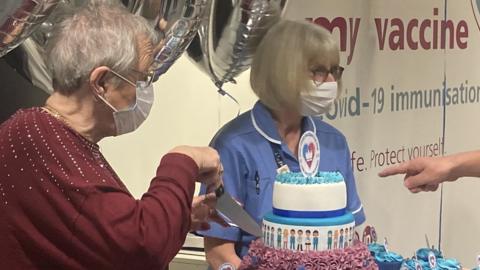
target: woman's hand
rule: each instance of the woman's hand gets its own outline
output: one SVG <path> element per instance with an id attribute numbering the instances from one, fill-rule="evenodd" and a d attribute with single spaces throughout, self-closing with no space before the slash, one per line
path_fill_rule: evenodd
<path id="1" fill-rule="evenodd" d="M 209 193 L 198 196 L 194 196 L 192 204 L 191 223 L 190 230 L 192 231 L 207 230 L 211 228 L 208 222 L 213 221 L 218 223 L 223 226 L 229 226 L 218 214 L 215 208 L 216 200 L 215 193 Z"/>
<path id="2" fill-rule="evenodd" d="M 177 146 L 170 151 L 172 153 L 179 153 L 184 154 L 192 158 L 196 163 L 199 169 L 199 176 L 197 181 L 202 183 L 207 186 L 207 193 L 213 191 L 221 185 L 221 177 L 223 172 L 223 168 L 221 164 L 220 159 L 218 152 L 214 149 L 210 147 Z"/>

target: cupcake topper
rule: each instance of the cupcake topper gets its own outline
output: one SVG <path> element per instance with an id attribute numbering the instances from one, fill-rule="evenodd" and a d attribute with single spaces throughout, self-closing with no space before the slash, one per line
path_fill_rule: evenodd
<path id="1" fill-rule="evenodd" d="M 376 243 L 377 243 L 377 236 L 375 228 L 372 226 L 371 227 L 371 237 L 373 242 Z"/>
<path id="2" fill-rule="evenodd" d="M 436 257 L 433 251 L 429 251 L 428 256 L 428 262 L 431 269 L 437 269 L 437 262 Z"/>
<path id="3" fill-rule="evenodd" d="M 319 169 L 320 157 L 320 147 L 318 139 L 315 133 L 311 131 L 306 131 L 301 137 L 299 142 L 298 153 L 298 158 L 300 167 L 302 174 L 306 177 L 311 177 L 317 175 Z"/>
<path id="4" fill-rule="evenodd" d="M 423 270 L 423 269 L 420 263 L 419 264 L 418 258 L 415 252 L 413 257 L 414 261 L 415 270 Z"/>
<path id="5" fill-rule="evenodd" d="M 423 270 L 423 269 L 421 265 L 418 260 L 417 256 L 415 254 L 415 270 Z"/>
<path id="6" fill-rule="evenodd" d="M 384 247 L 387 254 L 389 253 L 388 244 L 387 238 L 385 236 L 384 239 Z"/>

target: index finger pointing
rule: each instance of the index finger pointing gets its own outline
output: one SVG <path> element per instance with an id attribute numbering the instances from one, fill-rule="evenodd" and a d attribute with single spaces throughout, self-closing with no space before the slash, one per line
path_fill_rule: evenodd
<path id="1" fill-rule="evenodd" d="M 378 173 L 378 176 L 383 177 L 385 177 L 400 174 L 406 174 L 408 171 L 409 163 L 407 162 L 403 162 L 403 163 L 385 168 L 385 169 Z"/>

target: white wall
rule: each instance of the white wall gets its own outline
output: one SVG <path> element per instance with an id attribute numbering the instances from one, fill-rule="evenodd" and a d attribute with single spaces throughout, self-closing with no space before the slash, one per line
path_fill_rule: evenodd
<path id="1" fill-rule="evenodd" d="M 100 144 L 102 152 L 135 197 L 139 198 L 147 189 L 162 156 L 175 146 L 184 144 L 202 146 L 208 145 L 211 139 L 219 128 L 237 115 L 238 106 L 226 96 L 220 96 L 217 92 L 216 88 L 207 75 L 194 66 L 186 57 L 181 57 L 170 70 L 155 83 L 155 102 L 150 115 L 142 126 L 135 132 L 117 137 L 103 140 Z M 249 71 L 245 71 L 237 80 L 238 84 L 227 84 L 224 88 L 240 102 L 242 112 L 250 109 L 256 99 L 249 86 Z"/>

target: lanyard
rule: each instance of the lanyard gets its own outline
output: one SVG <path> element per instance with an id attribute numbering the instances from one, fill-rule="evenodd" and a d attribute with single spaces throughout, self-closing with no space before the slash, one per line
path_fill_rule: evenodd
<path id="1" fill-rule="evenodd" d="M 274 159 L 278 169 L 285 167 L 286 167 L 286 164 L 282 155 L 279 150 L 279 148 L 278 146 L 273 144 L 274 143 L 270 143 L 270 146 L 272 150 L 274 157 Z M 257 170 L 255 173 L 254 179 L 255 177 L 255 186 L 256 194 L 259 195 L 260 193 L 260 178 Z"/>
<path id="2" fill-rule="evenodd" d="M 287 166 L 282 154 L 281 153 L 279 148 L 278 145 L 270 142 L 270 146 L 272 150 L 274 157 L 275 162 L 277 166 L 277 172 L 284 171 L 288 171 L 288 166 Z M 255 173 L 255 187 L 257 195 L 260 194 L 260 178 L 257 170 Z"/>
<path id="3" fill-rule="evenodd" d="M 282 167 L 286 164 L 282 155 L 279 150 L 279 149 L 278 145 L 274 144 L 275 143 L 270 142 L 270 146 L 272 150 L 277 168 L 281 168 Z"/>

